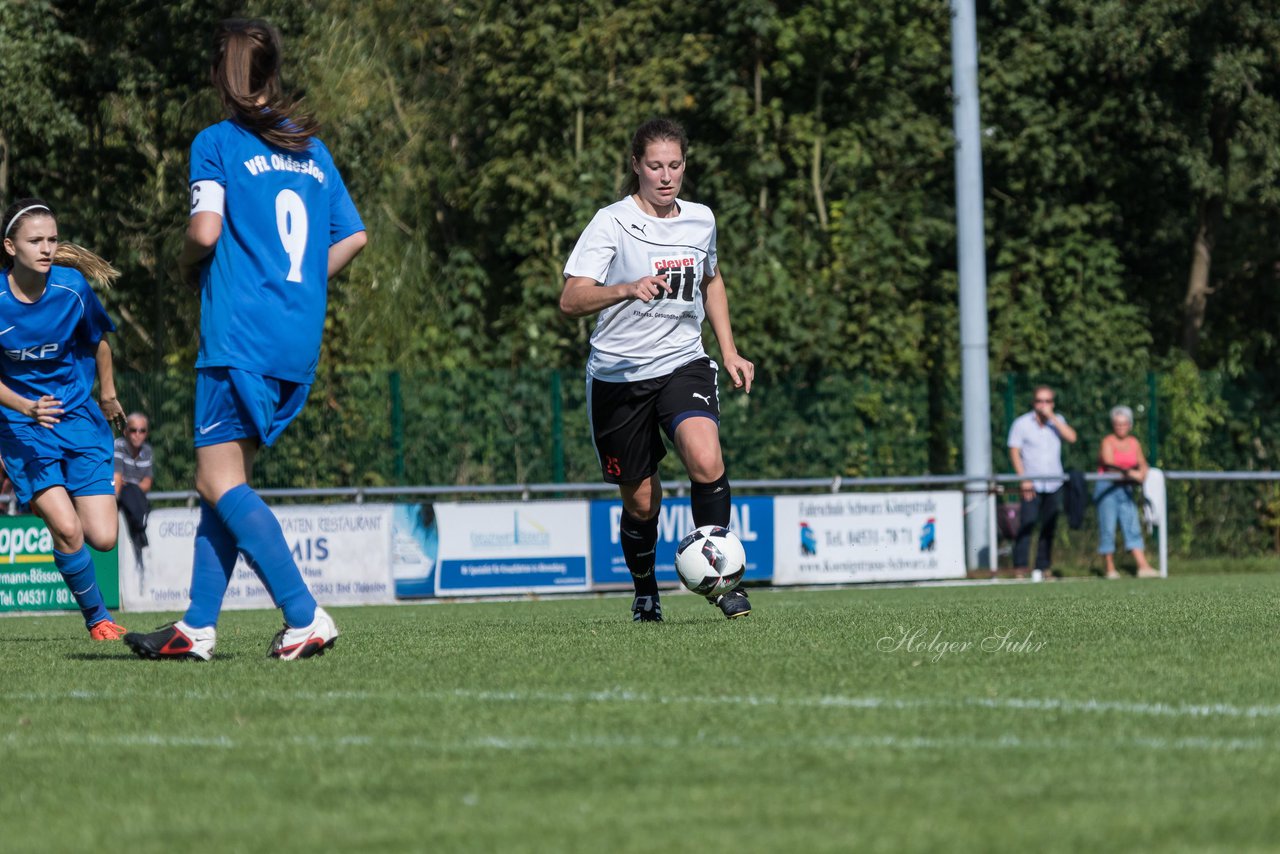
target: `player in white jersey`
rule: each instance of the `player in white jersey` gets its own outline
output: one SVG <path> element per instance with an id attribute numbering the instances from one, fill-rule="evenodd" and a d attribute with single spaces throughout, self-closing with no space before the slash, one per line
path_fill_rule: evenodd
<path id="1" fill-rule="evenodd" d="M 729 527 L 730 489 L 719 441 L 719 412 L 715 365 L 702 347 L 701 326 L 709 318 L 733 387 L 750 391 L 755 366 L 737 352 L 732 334 L 726 290 L 717 262 L 715 218 L 709 207 L 679 198 L 689 142 L 679 123 L 656 118 L 640 126 L 632 139 L 629 177 L 621 200 L 598 211 L 581 236 L 566 264 L 559 308 L 571 318 L 598 313 L 587 370 L 588 406 L 594 441 L 605 481 L 619 485 L 623 506 L 619 540 L 637 591 L 631 609 L 634 621 L 662 621 L 654 564 L 662 490 L 657 468 L 666 451 L 659 431 L 669 436 L 691 479 L 691 501 L 694 524 Z M 712 600 L 729 619 L 748 615 L 752 606 L 740 588 Z"/>

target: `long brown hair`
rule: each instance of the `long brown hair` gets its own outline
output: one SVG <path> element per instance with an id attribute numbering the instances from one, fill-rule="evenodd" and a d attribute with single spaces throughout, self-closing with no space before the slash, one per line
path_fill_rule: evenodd
<path id="1" fill-rule="evenodd" d="M 55 264 L 76 269 L 88 279 L 108 288 L 120 274 L 112 265 L 91 251 L 73 243 L 59 241 L 52 260 Z M 0 230 L 6 238 L 16 234 L 23 221 L 33 216 L 48 216 L 56 221 L 56 217 L 48 204 L 39 198 L 24 198 L 13 203 L 0 218 Z M 0 271 L 7 271 L 13 266 L 13 258 L 5 249 Z"/>
<path id="2" fill-rule="evenodd" d="M 688 139 L 684 128 L 676 121 L 664 118 L 653 118 L 640 125 L 634 133 L 629 150 L 630 154 L 626 166 L 626 176 L 623 182 L 620 198 L 639 193 L 639 177 L 635 171 L 635 163 L 643 161 L 646 149 L 650 143 L 657 141 L 673 141 L 679 144 L 682 157 L 687 155 Z"/>
<path id="3" fill-rule="evenodd" d="M 319 128 L 315 118 L 300 111 L 296 102 L 284 94 L 280 76 L 282 48 L 279 32 L 270 23 L 255 19 L 229 19 L 221 22 L 215 33 L 211 72 L 212 82 L 225 108 L 231 116 L 271 145 L 293 152 L 305 151 Z"/>

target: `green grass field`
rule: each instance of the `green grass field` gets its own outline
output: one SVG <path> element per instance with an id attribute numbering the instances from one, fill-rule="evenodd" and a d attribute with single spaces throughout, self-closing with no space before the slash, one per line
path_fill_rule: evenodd
<path id="1" fill-rule="evenodd" d="M 632 625 L 623 597 L 332 610 L 345 635 L 324 658 L 285 664 L 264 657 L 278 617 L 262 611 L 225 614 L 214 662 L 141 662 L 119 645 L 93 645 L 73 616 L 0 619 L 0 714 L 4 721 L 0 799 L 4 851 L 734 851 L 1275 850 L 1280 846 L 1280 697 L 1277 690 L 1279 574 L 1136 581 L 799 591 L 759 590 L 752 617 L 731 623 L 692 595 L 668 595 L 663 625 Z M 126 615 L 129 627 L 150 629 L 163 615 Z"/>

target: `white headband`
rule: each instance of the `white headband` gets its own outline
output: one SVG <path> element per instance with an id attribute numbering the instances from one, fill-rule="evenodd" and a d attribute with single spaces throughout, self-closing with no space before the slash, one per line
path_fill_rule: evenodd
<path id="1" fill-rule="evenodd" d="M 42 209 L 53 213 L 46 205 L 40 204 L 34 204 L 21 209 L 14 216 L 7 225 L 3 236 L 7 238 L 14 225 L 18 220 L 22 216 L 26 213 L 35 210 Z"/>

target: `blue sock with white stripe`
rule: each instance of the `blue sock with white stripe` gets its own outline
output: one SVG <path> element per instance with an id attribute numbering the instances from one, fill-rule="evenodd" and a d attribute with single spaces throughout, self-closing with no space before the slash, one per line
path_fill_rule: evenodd
<path id="1" fill-rule="evenodd" d="M 110 618 L 101 590 L 97 583 L 91 556 L 87 546 L 83 545 L 77 552 L 65 553 L 53 549 L 54 562 L 72 593 L 85 619 L 86 628 Z"/>
<path id="2" fill-rule="evenodd" d="M 195 548 L 189 606 L 183 621 L 193 628 L 213 627 L 217 622 L 227 587 L 238 557 L 238 551 L 235 540 L 212 506 L 202 500 L 200 520 L 196 532 Z"/>
<path id="3" fill-rule="evenodd" d="M 216 505 L 216 512 L 271 594 L 276 606 L 282 609 L 286 623 L 295 628 L 308 626 L 314 619 L 316 604 L 293 558 L 278 521 L 267 505 L 247 484 L 242 484 L 225 493 Z"/>

